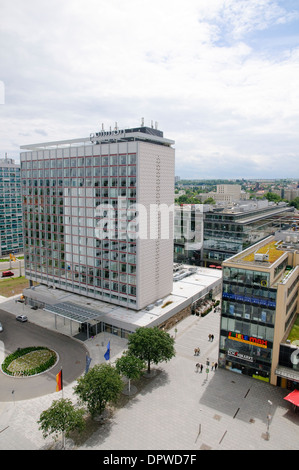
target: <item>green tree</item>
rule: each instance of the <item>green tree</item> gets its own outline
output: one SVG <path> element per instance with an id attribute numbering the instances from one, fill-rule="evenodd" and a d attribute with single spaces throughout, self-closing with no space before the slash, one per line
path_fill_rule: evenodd
<path id="1" fill-rule="evenodd" d="M 82 376 L 77 380 L 77 384 L 74 388 L 74 391 L 78 396 L 82 403 L 86 405 L 88 410 L 92 417 L 102 413 L 104 410 L 108 402 L 115 402 L 119 396 L 123 387 L 123 383 L 119 374 L 114 367 L 108 364 L 97 364 L 92 368 L 83 376 Z"/>
<path id="2" fill-rule="evenodd" d="M 211 204 L 216 204 L 216 201 L 211 197 L 207 198 L 204 202 L 204 204 L 209 204 L 213 205 Z"/>
<path id="3" fill-rule="evenodd" d="M 128 337 L 128 349 L 131 354 L 148 363 L 148 374 L 150 371 L 150 366 L 151 362 L 157 364 L 160 362 L 169 360 L 175 356 L 174 339 L 166 332 L 156 327 L 151 328 L 147 327 L 140 327 Z"/>
<path id="4" fill-rule="evenodd" d="M 132 354 L 128 351 L 125 351 L 121 357 L 116 360 L 116 370 L 122 375 L 129 379 L 129 394 L 130 392 L 130 381 L 134 379 L 138 379 L 146 365 L 144 360 L 140 359 Z"/>
<path id="5" fill-rule="evenodd" d="M 177 198 L 175 198 L 175 202 L 178 204 L 200 204 L 200 200 L 197 198 L 193 196 L 188 195 L 186 194 L 187 195 L 182 195 Z"/>
<path id="6" fill-rule="evenodd" d="M 61 432 L 63 436 L 63 449 L 65 446 L 65 436 L 68 436 L 70 432 L 76 430 L 80 432 L 85 428 L 85 422 L 83 416 L 85 412 L 84 409 L 75 409 L 70 399 L 61 398 L 60 400 L 54 400 L 49 408 L 41 413 L 38 423 L 40 425 L 39 429 L 42 431 L 44 439 L 49 435 L 54 434 L 56 438 Z"/>
<path id="7" fill-rule="evenodd" d="M 280 196 L 275 193 L 269 192 L 268 191 L 265 195 L 265 198 L 270 202 L 278 202 L 282 200 Z"/>
<path id="8" fill-rule="evenodd" d="M 297 209 L 299 209 L 299 197 L 294 198 L 290 203 L 290 206 L 293 206 Z"/>

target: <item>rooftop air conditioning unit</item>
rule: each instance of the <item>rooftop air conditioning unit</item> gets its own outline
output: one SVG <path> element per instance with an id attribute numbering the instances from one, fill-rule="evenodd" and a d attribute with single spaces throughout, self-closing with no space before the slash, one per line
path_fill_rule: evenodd
<path id="1" fill-rule="evenodd" d="M 147 311 L 149 311 L 153 309 L 154 308 L 154 304 L 152 304 L 148 305 L 145 309 Z"/>
<path id="2" fill-rule="evenodd" d="M 255 261 L 259 261 L 264 262 L 262 261 L 267 261 L 269 258 L 268 254 L 256 253 L 254 255 L 254 259 Z"/>

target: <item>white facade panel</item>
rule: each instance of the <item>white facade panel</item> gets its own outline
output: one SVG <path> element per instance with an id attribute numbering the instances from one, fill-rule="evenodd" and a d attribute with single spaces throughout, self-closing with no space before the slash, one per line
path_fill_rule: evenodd
<path id="1" fill-rule="evenodd" d="M 139 308 L 143 308 L 161 298 L 167 296 L 171 292 L 173 283 L 173 220 L 174 188 L 174 148 L 140 142 L 138 146 L 138 180 L 137 197 L 138 203 L 145 209 L 147 226 L 147 238 L 139 238 L 137 247 L 138 251 L 137 282 L 137 302 Z M 163 216 L 160 211 L 162 203 L 167 208 Z M 168 228 L 161 233 L 162 224 Z M 165 239 L 160 238 L 164 235 Z"/>

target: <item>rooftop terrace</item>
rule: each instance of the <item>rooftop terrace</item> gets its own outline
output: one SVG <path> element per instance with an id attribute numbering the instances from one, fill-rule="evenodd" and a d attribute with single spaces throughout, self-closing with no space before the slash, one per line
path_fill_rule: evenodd
<path id="1" fill-rule="evenodd" d="M 259 267 L 263 266 L 268 268 L 286 253 L 280 248 L 282 244 L 281 242 L 274 239 L 274 237 L 270 237 L 267 243 L 264 239 L 264 244 L 259 243 L 259 246 L 255 245 L 244 251 L 234 256 L 229 259 L 234 263 L 247 264 L 253 266 Z"/>

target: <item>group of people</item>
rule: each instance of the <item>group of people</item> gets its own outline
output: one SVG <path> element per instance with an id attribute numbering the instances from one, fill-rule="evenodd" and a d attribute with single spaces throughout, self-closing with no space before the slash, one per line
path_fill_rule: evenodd
<path id="1" fill-rule="evenodd" d="M 196 363 L 196 371 L 197 373 L 200 369 L 200 372 L 202 372 L 204 366 L 202 365 L 204 364 Z M 216 362 L 212 362 L 211 367 L 212 372 L 214 370 L 215 372 L 218 366 L 218 363 Z M 207 364 L 206 362 L 207 367 L 209 366 L 209 362 L 207 359 Z"/>
<path id="2" fill-rule="evenodd" d="M 198 373 L 199 369 L 201 373 L 202 371 L 204 366 L 202 365 L 204 364 L 196 363 L 196 370 Z M 212 362 L 211 367 L 211 371 L 216 370 L 218 366 L 217 362 Z M 195 356 L 199 356 L 200 354 L 200 348 L 198 347 L 194 349 L 194 354 Z M 209 334 L 208 337 L 210 342 L 213 342 L 214 338 L 214 336 L 213 334 Z M 210 363 L 209 359 L 207 358 L 206 364 L 207 368 L 209 367 Z"/>

